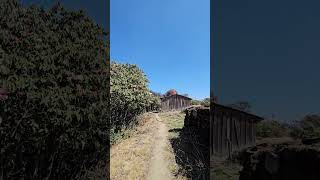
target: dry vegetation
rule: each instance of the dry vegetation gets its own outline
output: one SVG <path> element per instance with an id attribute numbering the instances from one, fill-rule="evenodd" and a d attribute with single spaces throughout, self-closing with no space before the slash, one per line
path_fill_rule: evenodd
<path id="1" fill-rule="evenodd" d="M 203 179 L 206 175 L 208 167 L 205 166 L 206 157 L 205 159 L 198 136 L 190 129 L 183 129 L 184 125 L 184 121 L 185 113 L 178 111 L 169 112 L 161 113 L 159 115 L 163 122 L 166 123 L 169 130 L 169 142 L 168 149 L 169 153 L 168 158 L 170 162 L 170 166 L 169 168 L 176 179 Z"/>
<path id="2" fill-rule="evenodd" d="M 128 134 L 130 134 L 127 139 L 125 139 L 119 142 L 111 148 L 110 176 L 113 180 L 136 179 L 145 179 L 148 169 L 148 162 L 151 156 L 152 150 L 153 141 L 155 134 L 155 128 L 157 128 L 157 123 L 152 113 L 148 113 L 139 117 L 139 126 L 135 130 L 131 130 Z"/>
<path id="3" fill-rule="evenodd" d="M 168 139 L 178 138 L 180 133 L 176 130 L 182 129 L 184 124 L 184 118 L 185 114 L 181 112 L 175 111 L 172 112 L 164 112 L 159 114 L 159 116 L 162 122 L 163 122 L 167 125 L 169 132 Z M 177 164 L 176 161 L 176 157 L 174 153 L 174 149 L 172 147 L 171 143 L 168 141 L 166 157 L 170 164 L 169 169 L 171 172 L 175 177 L 175 179 L 182 180 L 187 179 L 186 175 L 186 172 L 179 172 L 179 170 L 183 168 Z"/>
<path id="4" fill-rule="evenodd" d="M 210 157 L 212 158 L 211 161 L 214 162 L 213 167 L 215 168 L 210 169 L 210 171 L 211 179 L 220 180 L 238 180 L 239 178 L 240 173 L 238 172 L 240 171 L 242 167 L 239 163 L 230 161 L 226 161 L 225 159 L 221 159 L 217 157 Z"/>

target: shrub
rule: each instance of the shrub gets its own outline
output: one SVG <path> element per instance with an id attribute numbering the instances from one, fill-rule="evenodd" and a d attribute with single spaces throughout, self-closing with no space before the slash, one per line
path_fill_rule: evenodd
<path id="1" fill-rule="evenodd" d="M 210 105 L 210 98 L 206 98 L 199 103 L 203 106 L 209 107 Z"/>
<path id="2" fill-rule="evenodd" d="M 315 114 L 311 114 L 313 115 L 308 115 L 299 121 L 296 121 L 294 125 L 290 134 L 293 137 L 297 138 L 314 137 L 320 137 L 320 116 Z"/>
<path id="3" fill-rule="evenodd" d="M 0 116 L 1 145 L 1 161 L 0 174 L 8 179 L 79 179 L 86 169 L 94 169 L 99 162 L 106 162 L 109 148 L 108 131 L 108 68 L 105 59 L 106 55 L 103 29 L 96 25 L 81 11 L 74 12 L 66 10 L 58 5 L 46 11 L 36 7 L 23 7 L 14 0 L 2 0 L 0 4 L 0 71 L 1 77 L 0 88 L 8 90 L 8 98 L 1 100 Z"/>
<path id="4" fill-rule="evenodd" d="M 110 98 L 111 106 L 110 108 L 111 112 L 111 138 L 121 131 L 125 128 L 131 126 L 136 123 L 136 117 L 140 114 L 144 112 L 149 111 L 156 110 L 160 108 L 160 98 L 151 93 L 151 92 L 148 88 L 148 80 L 142 70 L 138 66 L 129 64 L 124 64 L 113 62 L 111 64 L 111 78 L 110 82 L 111 88 L 111 100 Z M 113 142 L 112 138 L 110 142 Z"/>
<path id="5" fill-rule="evenodd" d="M 191 101 L 191 105 L 200 105 L 201 103 L 201 101 L 193 99 Z"/>
<path id="6" fill-rule="evenodd" d="M 282 137 L 287 135 L 288 133 L 288 129 L 284 127 L 285 126 L 277 121 L 273 120 L 265 120 L 260 122 L 257 125 L 257 131 L 256 133 L 257 137 L 267 138 L 268 137 Z"/>

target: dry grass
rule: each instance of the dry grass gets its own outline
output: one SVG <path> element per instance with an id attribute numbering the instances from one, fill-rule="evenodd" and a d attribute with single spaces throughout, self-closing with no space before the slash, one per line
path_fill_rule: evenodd
<path id="1" fill-rule="evenodd" d="M 140 124 L 135 131 L 132 131 L 129 138 L 119 142 L 115 145 L 111 147 L 110 173 L 111 179 L 116 180 L 128 180 L 132 179 L 136 180 L 141 179 L 145 179 L 148 169 L 148 162 L 150 158 L 152 151 L 152 147 L 155 134 L 157 126 L 154 114 L 149 113 L 144 115 L 140 119 Z"/>
<path id="2" fill-rule="evenodd" d="M 185 114 L 179 111 L 172 111 L 170 112 L 163 112 L 159 114 L 160 119 L 167 125 L 169 132 L 168 138 L 171 139 L 180 137 L 179 136 L 179 132 L 173 130 L 182 129 L 184 125 L 184 118 Z M 185 176 L 186 172 L 178 172 L 182 169 L 176 162 L 176 157 L 174 151 L 170 142 L 168 141 L 166 149 L 166 159 L 168 160 L 169 164 L 169 169 L 172 174 L 175 175 L 175 179 L 180 180 L 184 180 L 188 178 Z"/>
<path id="3" fill-rule="evenodd" d="M 185 114 L 183 112 L 179 111 L 172 111 L 168 112 L 163 112 L 159 114 L 159 116 L 164 123 L 168 126 L 168 129 L 179 129 L 183 128 L 184 124 L 184 120 Z"/>
<path id="4" fill-rule="evenodd" d="M 237 162 L 230 161 L 223 158 L 215 157 L 211 157 L 211 161 L 213 162 L 212 168 L 210 170 L 211 179 L 220 180 L 238 180 L 240 175 L 239 171 L 242 169 L 242 166 Z"/>
<path id="5" fill-rule="evenodd" d="M 185 113 L 178 111 L 171 112 L 167 112 L 161 113 L 159 115 L 163 122 L 167 124 L 169 131 L 169 142 L 167 150 L 168 150 L 168 161 L 171 163 L 169 168 L 176 179 L 202 179 L 206 176 L 208 167 L 204 163 L 205 159 L 203 149 L 198 141 L 198 136 L 190 129 L 183 129 L 184 125 L 184 121 Z"/>

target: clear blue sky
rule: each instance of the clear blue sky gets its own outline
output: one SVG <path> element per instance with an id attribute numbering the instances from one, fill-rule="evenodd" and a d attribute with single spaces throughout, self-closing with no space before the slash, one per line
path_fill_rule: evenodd
<path id="1" fill-rule="evenodd" d="M 247 100 L 251 103 L 255 112 L 265 117 L 269 117 L 273 113 L 277 119 L 290 121 L 298 119 L 309 113 L 320 113 L 320 89 L 320 13 L 319 9 L 320 5 L 320 1 L 312 0 L 308 1 L 288 0 L 273 0 L 267 1 L 245 0 L 241 1 L 237 0 L 215 0 L 213 5 L 214 21 L 213 29 L 214 47 L 212 52 L 214 57 L 213 80 L 215 93 L 218 97 L 221 103 L 226 104 L 241 100 Z"/>
<path id="2" fill-rule="evenodd" d="M 190 97 L 198 99 L 209 97 L 210 85 L 210 13 L 209 0 L 133 0 L 111 0 L 111 17 L 110 22 L 111 34 L 110 38 L 111 42 L 111 58 L 119 62 L 124 63 L 137 64 L 146 74 L 150 82 L 149 86 L 151 90 L 163 93 L 170 89 L 175 89 L 182 94 L 187 93 Z"/>

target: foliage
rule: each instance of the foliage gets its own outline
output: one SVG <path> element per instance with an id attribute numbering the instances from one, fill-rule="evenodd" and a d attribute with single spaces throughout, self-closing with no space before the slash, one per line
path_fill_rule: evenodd
<path id="1" fill-rule="evenodd" d="M 294 125 L 290 134 L 293 137 L 297 138 L 314 137 L 320 137 L 320 115 L 315 114 L 311 114 L 306 116 L 302 119 L 300 121 L 296 121 Z"/>
<path id="2" fill-rule="evenodd" d="M 110 82 L 111 88 L 111 95 L 110 99 L 111 105 L 110 109 L 111 113 L 111 138 L 116 136 L 116 134 L 120 132 L 125 128 L 132 125 L 132 123 L 136 123 L 136 117 L 140 114 L 147 111 L 158 110 L 160 107 L 160 101 L 159 97 L 153 95 L 148 88 L 148 81 L 144 73 L 135 65 L 127 64 L 123 64 L 112 62 L 111 65 L 111 78 Z M 110 140 L 113 142 L 113 139 Z"/>
<path id="3" fill-rule="evenodd" d="M 191 105 L 200 105 L 201 103 L 201 101 L 193 99 L 191 101 Z"/>
<path id="4" fill-rule="evenodd" d="M 210 98 L 204 98 L 206 99 L 202 100 L 200 104 L 203 106 L 205 106 L 209 107 L 210 105 Z"/>
<path id="5" fill-rule="evenodd" d="M 257 137 L 267 138 L 268 137 L 280 137 L 287 136 L 288 134 L 288 129 L 281 123 L 277 121 L 273 120 L 266 120 L 259 122 L 257 125 L 257 132 L 256 132 Z"/>
<path id="6" fill-rule="evenodd" d="M 1 145 L 1 161 L 0 174 L 8 179 L 79 179 L 85 170 L 94 169 L 99 162 L 106 162 L 109 148 L 108 131 L 108 98 L 109 94 L 108 81 L 108 66 L 105 60 L 106 54 L 103 29 L 94 23 L 81 11 L 68 11 L 59 5 L 55 6 L 47 11 L 37 7 L 23 7 L 14 0 L 1 0 L 0 5 L 0 72 L 1 76 L 0 88 L 8 90 L 8 97 L 1 100 L 0 117 Z"/>

